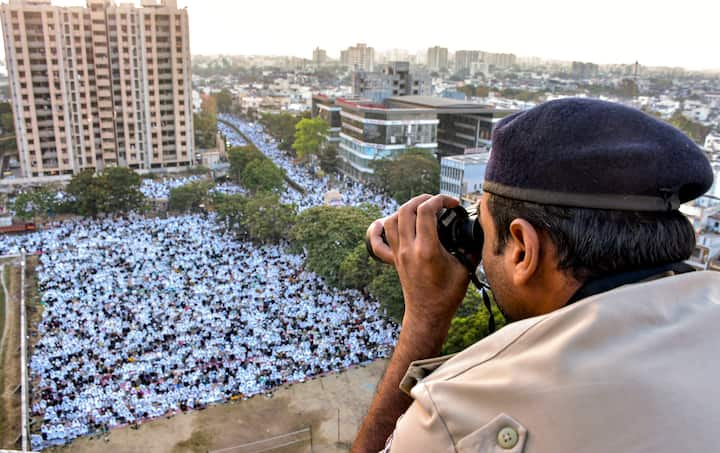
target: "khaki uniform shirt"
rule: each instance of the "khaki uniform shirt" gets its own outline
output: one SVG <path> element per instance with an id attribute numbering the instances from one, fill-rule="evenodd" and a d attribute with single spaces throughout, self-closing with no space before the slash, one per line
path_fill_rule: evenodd
<path id="1" fill-rule="evenodd" d="M 446 361 L 432 359 L 414 363 L 401 386 L 409 389 L 415 402 L 398 421 L 387 451 L 394 453 L 416 452 L 549 453 L 579 452 L 592 453 L 637 452 L 657 453 L 720 452 L 720 300 L 720 272 L 695 272 L 624 286 L 586 299 L 546 315 L 515 322 Z"/>

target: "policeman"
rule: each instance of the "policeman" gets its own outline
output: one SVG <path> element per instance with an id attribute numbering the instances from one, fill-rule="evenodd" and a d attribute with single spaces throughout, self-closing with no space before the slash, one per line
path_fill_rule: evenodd
<path id="1" fill-rule="evenodd" d="M 436 215 L 442 209 L 457 206 L 458 201 L 449 197 L 422 195 L 407 202 L 396 214 L 370 227 L 373 253 L 398 269 L 406 307 L 397 347 L 353 447 L 352 452 L 486 452 L 566 453 L 650 452 L 663 453 L 720 451 L 715 432 L 720 423 L 720 361 L 716 360 L 720 345 L 720 273 L 690 271 L 683 263 L 692 253 L 696 241 L 691 223 L 678 211 L 680 204 L 699 197 L 713 185 L 712 169 L 704 153 L 681 132 L 635 109 L 598 100 L 563 99 L 508 116 L 496 125 L 480 206 L 480 221 L 485 237 L 482 253 L 483 267 L 497 303 L 510 324 L 453 357 L 431 359 L 438 354 L 468 284 L 467 270 L 437 242 Z M 380 236 L 383 225 L 389 247 Z"/>

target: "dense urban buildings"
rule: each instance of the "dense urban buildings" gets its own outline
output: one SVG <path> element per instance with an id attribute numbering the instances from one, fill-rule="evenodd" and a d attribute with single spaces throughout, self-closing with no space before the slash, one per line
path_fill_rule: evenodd
<path id="1" fill-rule="evenodd" d="M 443 47 L 435 46 L 427 50 L 427 59 L 426 64 L 431 70 L 438 71 L 445 71 L 448 67 L 448 49 Z"/>
<path id="2" fill-rule="evenodd" d="M 194 155 L 188 17 L 187 10 L 178 8 L 175 0 L 143 0 L 140 9 L 129 3 L 117 5 L 111 0 L 88 0 L 87 7 L 58 7 L 45 0 L 12 0 L 0 7 L 18 146 L 21 175 L 30 177 L 73 174 L 84 169 L 100 170 L 108 166 L 126 166 L 136 169 L 168 168 L 191 165 Z"/>
<path id="3" fill-rule="evenodd" d="M 352 69 L 357 69 L 370 72 L 374 70 L 375 54 L 374 48 L 370 47 L 363 43 L 359 43 L 355 46 L 350 47 L 345 50 L 341 51 L 340 61 L 342 65 L 348 66 Z"/>
<path id="4" fill-rule="evenodd" d="M 585 78 L 596 77 L 599 73 L 599 66 L 596 64 L 588 62 L 587 63 L 583 62 L 573 61 L 572 63 L 571 70 L 574 77 L 581 78 Z"/>
<path id="5" fill-rule="evenodd" d="M 353 71 L 353 95 L 370 99 L 376 102 L 381 102 L 385 99 L 392 96 L 421 95 L 431 95 L 432 83 L 429 74 L 419 71 L 410 72 L 410 66 L 408 62 L 393 62 L 383 66 L 382 71 L 378 72 L 368 72 L 360 70 Z"/>

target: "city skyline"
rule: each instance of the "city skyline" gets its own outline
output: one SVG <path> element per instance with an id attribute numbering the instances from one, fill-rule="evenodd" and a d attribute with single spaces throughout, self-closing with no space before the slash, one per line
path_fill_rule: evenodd
<path id="1" fill-rule="evenodd" d="M 600 64 L 629 64 L 638 61 L 645 66 L 680 66 L 691 70 L 720 69 L 720 58 L 714 58 L 718 37 L 713 22 L 720 14 L 720 2 L 689 0 L 679 9 L 676 2 L 625 2 L 610 0 L 590 11 L 577 12 L 577 3 L 566 0 L 554 0 L 542 3 L 525 1 L 520 3 L 468 4 L 455 0 L 443 3 L 440 9 L 417 8 L 407 0 L 393 2 L 367 1 L 362 8 L 354 8 L 351 15 L 328 0 L 315 1 L 309 8 L 307 3 L 283 1 L 242 3 L 223 0 L 178 0 L 178 6 L 189 9 L 192 54 L 283 55 L 311 58 L 313 49 L 317 46 L 327 50 L 329 58 L 338 59 L 341 50 L 358 43 L 366 43 L 379 51 L 399 48 L 421 53 L 436 45 L 449 48 L 451 52 L 459 50 L 481 50 L 490 52 L 513 53 L 521 57 L 537 57 L 548 60 L 589 61 Z M 52 3 L 60 6 L 85 5 L 85 0 L 56 0 Z M 386 18 L 386 27 L 377 26 L 379 18 Z"/>

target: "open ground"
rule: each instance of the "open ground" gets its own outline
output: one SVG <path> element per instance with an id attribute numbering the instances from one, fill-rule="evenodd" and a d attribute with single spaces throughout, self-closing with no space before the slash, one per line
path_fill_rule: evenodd
<path id="1" fill-rule="evenodd" d="M 312 440 L 278 448 L 285 440 L 281 438 L 275 441 L 227 451 L 227 453 L 242 453 L 266 451 L 277 453 L 303 452 L 322 453 L 347 452 L 370 403 L 377 384 L 387 364 L 387 360 L 378 360 L 368 365 L 277 389 L 272 397 L 260 395 L 244 401 L 240 400 L 145 423 L 137 429 L 130 427 L 111 430 L 106 437 L 92 437 L 80 438 L 68 445 L 46 450 L 55 453 L 65 452 L 82 453 L 98 452 L 127 453 L 203 453 L 267 439 L 306 428 L 310 428 Z"/>

